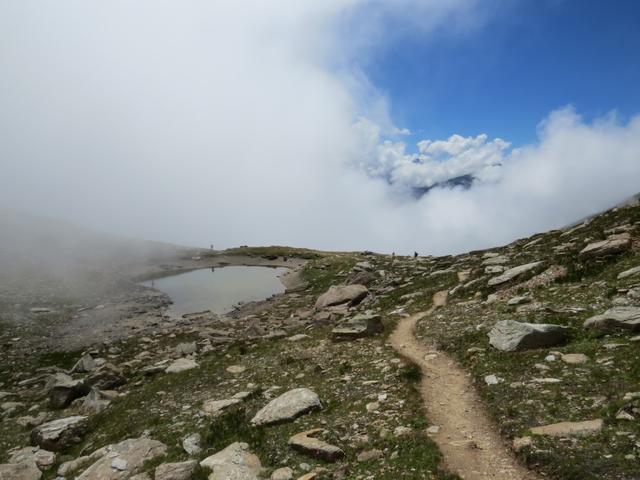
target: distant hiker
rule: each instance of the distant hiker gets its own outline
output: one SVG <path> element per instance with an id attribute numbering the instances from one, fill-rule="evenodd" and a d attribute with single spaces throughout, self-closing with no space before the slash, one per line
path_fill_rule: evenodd
<path id="1" fill-rule="evenodd" d="M 418 257 L 418 253 L 416 252 L 414 252 L 414 258 L 417 258 Z"/>
<path id="2" fill-rule="evenodd" d="M 210 250 L 213 250 L 214 249 L 214 245 L 212 243 L 210 246 Z"/>

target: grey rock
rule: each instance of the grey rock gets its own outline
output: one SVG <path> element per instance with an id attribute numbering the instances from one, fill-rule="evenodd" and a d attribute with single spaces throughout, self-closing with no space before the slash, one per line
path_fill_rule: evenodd
<path id="1" fill-rule="evenodd" d="M 342 340 L 351 340 L 371 336 L 381 332 L 383 330 L 382 319 L 380 315 L 372 314 L 360 314 L 345 321 L 332 330 L 331 335 L 333 340 L 339 341 Z"/>
<path id="2" fill-rule="evenodd" d="M 628 233 L 622 233 L 624 234 L 612 235 L 605 240 L 588 244 L 584 249 L 580 251 L 579 255 L 584 258 L 593 258 L 618 254 L 626 251 L 630 249 L 632 244 L 631 237 Z"/>
<path id="3" fill-rule="evenodd" d="M 297 450 L 312 457 L 324 460 L 328 462 L 334 462 L 344 457 L 343 449 L 313 437 L 323 431 L 323 429 L 314 429 L 299 433 L 291 437 L 288 442 L 288 445 Z"/>
<path id="4" fill-rule="evenodd" d="M 101 450 L 102 456 L 78 476 L 75 480 L 122 480 L 131 478 L 134 475 L 140 473 L 145 462 L 155 459 L 166 454 L 167 446 L 158 441 L 146 438 L 137 438 L 125 440 L 117 444 L 108 446 Z"/>
<path id="5" fill-rule="evenodd" d="M 618 328 L 634 331 L 640 331 L 640 307 L 628 306 L 618 306 L 608 310 L 602 314 L 591 317 L 584 322 L 583 326 L 588 329 L 593 329 L 606 331 Z"/>
<path id="6" fill-rule="evenodd" d="M 192 475 L 198 464 L 197 460 L 184 461 L 186 462 L 168 463 L 159 465 L 155 470 L 154 480 L 190 480 Z"/>
<path id="7" fill-rule="evenodd" d="M 534 324 L 508 320 L 497 322 L 488 335 L 492 346 L 499 350 L 506 351 L 513 351 L 552 346 L 557 345 L 565 341 L 567 336 L 568 328 L 563 326 L 548 324 Z"/>
<path id="8" fill-rule="evenodd" d="M 85 354 L 79 359 L 70 371 L 70 373 L 87 373 L 95 369 L 98 365 L 90 354 Z"/>
<path id="9" fill-rule="evenodd" d="M 501 265 L 505 264 L 509 262 L 509 257 L 508 257 L 504 255 L 498 255 L 491 257 L 487 258 L 482 262 L 482 266 L 492 266 Z"/>
<path id="10" fill-rule="evenodd" d="M 85 397 L 81 407 L 80 408 L 81 413 L 86 414 L 96 414 L 106 409 L 115 398 L 117 398 L 117 392 L 113 391 L 104 391 L 92 388 L 89 394 Z"/>
<path id="11" fill-rule="evenodd" d="M 52 407 L 59 409 L 67 407 L 74 400 L 88 394 L 91 388 L 82 380 L 75 380 L 71 377 L 63 373 L 55 373 L 48 381 L 45 387 Z"/>
<path id="12" fill-rule="evenodd" d="M 200 367 L 194 360 L 186 358 L 181 358 L 172 362 L 165 370 L 166 373 L 178 373 L 186 371 Z"/>
<path id="13" fill-rule="evenodd" d="M 236 442 L 222 450 L 200 462 L 201 467 L 213 470 L 208 480 L 258 480 L 259 476 L 263 470 L 262 465 L 258 457 L 249 450 L 249 445 L 245 443 Z"/>
<path id="14" fill-rule="evenodd" d="M 289 467 L 284 467 L 276 470 L 271 474 L 270 479 L 271 480 L 292 480 L 294 474 L 293 470 Z"/>
<path id="15" fill-rule="evenodd" d="M 92 387 L 102 390 L 113 390 L 125 384 L 126 380 L 121 369 L 110 363 L 105 363 L 93 371 L 91 373 L 87 378 L 86 383 Z"/>
<path id="16" fill-rule="evenodd" d="M 317 394 L 311 390 L 306 388 L 299 388 L 290 390 L 271 401 L 256 414 L 251 421 L 251 424 L 255 426 L 277 424 L 293 420 L 299 416 L 316 409 L 321 409 L 322 405 Z"/>
<path id="17" fill-rule="evenodd" d="M 619 280 L 638 275 L 640 275 L 640 266 L 638 266 L 622 272 L 617 276 Z"/>
<path id="18" fill-rule="evenodd" d="M 33 429 L 31 433 L 31 441 L 43 449 L 51 451 L 57 451 L 70 445 L 79 442 L 81 437 L 84 433 L 86 428 L 87 416 L 73 416 L 45 423 Z"/>
<path id="19" fill-rule="evenodd" d="M 500 285 L 506 283 L 523 274 L 534 270 L 541 266 L 544 263 L 539 261 L 540 262 L 533 262 L 528 264 L 522 265 L 509 269 L 499 276 L 493 278 L 488 281 L 488 286 L 495 286 Z"/>
<path id="20" fill-rule="evenodd" d="M 585 436 L 594 434 L 603 429 L 603 422 L 601 419 L 597 419 L 593 420 L 578 422 L 564 422 L 548 425 L 532 428 L 531 431 L 534 435 L 538 435 L 558 437 L 571 436 Z"/>
<path id="21" fill-rule="evenodd" d="M 200 454 L 202 450 L 201 443 L 201 434 L 195 433 L 190 435 L 183 439 L 182 444 L 184 451 L 190 455 L 194 456 Z"/>
<path id="22" fill-rule="evenodd" d="M 49 469 L 55 462 L 56 458 L 56 454 L 53 452 L 41 449 L 38 447 L 27 447 L 11 452 L 8 462 L 13 463 L 33 462 L 41 470 Z"/>
<path id="23" fill-rule="evenodd" d="M 317 299 L 315 306 L 316 310 L 320 310 L 327 307 L 345 304 L 356 305 L 366 297 L 368 293 L 368 289 L 364 285 L 352 284 L 354 285 L 340 286 L 332 286 L 323 294 Z"/>
<path id="24" fill-rule="evenodd" d="M 11 464 L 0 464 L 0 480 L 39 480 L 43 474 L 34 462 L 21 462 L 23 463 Z"/>
<path id="25" fill-rule="evenodd" d="M 231 406 L 241 403 L 242 399 L 230 398 L 231 399 L 215 400 L 208 400 L 203 403 L 203 410 L 205 414 L 215 417 L 220 415 L 224 410 Z"/>

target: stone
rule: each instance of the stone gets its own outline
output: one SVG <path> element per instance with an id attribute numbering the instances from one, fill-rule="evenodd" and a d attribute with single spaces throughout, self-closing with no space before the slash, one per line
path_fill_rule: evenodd
<path id="1" fill-rule="evenodd" d="M 321 409 L 322 405 L 317 394 L 311 390 L 306 388 L 298 388 L 290 390 L 271 401 L 256 414 L 251 421 L 253 426 L 270 425 L 290 421 L 304 414 L 313 410 Z"/>
<path id="2" fill-rule="evenodd" d="M 310 336 L 305 334 L 297 334 L 287 338 L 287 341 L 293 342 L 297 342 L 310 338 Z"/>
<path id="3" fill-rule="evenodd" d="M 593 420 L 578 422 L 564 422 L 531 428 L 531 432 L 535 435 L 550 436 L 556 437 L 573 436 L 586 436 L 594 434 L 603 429 L 603 422 L 600 418 L 595 420 Z"/>
<path id="4" fill-rule="evenodd" d="M 506 283 L 523 274 L 534 270 L 541 266 L 544 263 L 540 261 L 518 266 L 505 271 L 505 272 L 498 276 L 490 279 L 488 282 L 488 286 L 497 286 Z"/>
<path id="5" fill-rule="evenodd" d="M 39 480 L 43 474 L 34 462 L 21 462 L 23 463 L 9 464 L 0 464 L 0 480 Z"/>
<path id="6" fill-rule="evenodd" d="M 235 374 L 240 374 L 246 371 L 247 367 L 243 365 L 232 365 L 228 367 L 227 366 L 226 370 L 228 373 Z"/>
<path id="7" fill-rule="evenodd" d="M 180 358 L 173 361 L 165 370 L 166 373 L 179 373 L 197 368 L 199 367 L 198 363 L 191 359 L 185 358 Z"/>
<path id="8" fill-rule="evenodd" d="M 356 305 L 362 301 L 368 294 L 368 290 L 366 286 L 362 285 L 354 284 L 353 285 L 341 286 L 332 286 L 323 294 L 317 299 L 315 306 L 316 310 L 320 310 L 332 306 L 347 304 L 350 306 Z"/>
<path id="9" fill-rule="evenodd" d="M 528 296 L 517 296 L 508 300 L 507 305 L 510 306 L 516 306 L 531 302 L 531 298 Z"/>
<path id="10" fill-rule="evenodd" d="M 500 378 L 495 375 L 486 375 L 484 379 L 486 384 L 490 386 L 493 385 L 497 385 L 503 381 L 504 380 Z"/>
<path id="11" fill-rule="evenodd" d="M 618 306 L 610 309 L 601 314 L 589 318 L 584 322 L 583 326 L 588 329 L 593 329 L 606 331 L 619 328 L 634 331 L 640 331 L 640 307 L 630 306 Z"/>
<path id="12" fill-rule="evenodd" d="M 332 330 L 331 337 L 334 341 L 341 341 L 352 340 L 372 336 L 383 331 L 382 319 L 380 315 L 374 314 L 359 314 L 343 322 Z"/>
<path id="13" fill-rule="evenodd" d="M 87 373 L 95 369 L 98 365 L 90 354 L 85 354 L 75 364 L 70 371 L 70 373 Z"/>
<path id="14" fill-rule="evenodd" d="M 563 362 L 564 362 L 568 364 L 575 365 L 587 363 L 589 361 L 589 357 L 583 354 L 577 354 L 573 353 L 575 354 L 563 354 L 561 358 Z"/>
<path id="15" fill-rule="evenodd" d="M 515 452 L 519 452 L 526 448 L 529 448 L 533 446 L 533 440 L 530 436 L 526 436 L 524 437 L 514 438 L 513 443 L 513 449 Z"/>
<path id="16" fill-rule="evenodd" d="M 297 450 L 312 457 L 329 462 L 334 462 L 344 457 L 343 449 L 313 437 L 324 430 L 322 429 L 313 429 L 311 430 L 299 433 L 291 437 L 288 442 L 288 445 Z"/>
<path id="17" fill-rule="evenodd" d="M 383 452 L 378 449 L 374 449 L 361 452 L 357 455 L 357 462 L 365 462 L 377 460 L 383 457 Z"/>
<path id="18" fill-rule="evenodd" d="M 640 266 L 638 266 L 622 272 L 617 276 L 618 281 L 619 280 L 624 279 L 630 277 L 638 275 L 640 275 Z"/>
<path id="19" fill-rule="evenodd" d="M 248 443 L 235 442 L 224 449 L 209 457 L 200 462 L 201 467 L 213 470 L 208 480 L 258 480 L 259 476 L 263 470 L 262 464 L 257 456 L 250 451 Z"/>
<path id="20" fill-rule="evenodd" d="M 294 472 L 293 471 L 290 467 L 284 467 L 276 470 L 271 474 L 270 479 L 271 480 L 292 480 Z"/>
<path id="21" fill-rule="evenodd" d="M 507 256 L 503 255 L 495 255 L 497 256 L 487 258 L 482 262 L 482 266 L 492 266 L 501 265 L 505 264 L 509 262 L 509 258 Z"/>
<path id="22" fill-rule="evenodd" d="M 155 470 L 154 480 L 190 480 L 192 475 L 198 464 L 197 460 L 184 461 L 186 462 L 168 463 L 159 465 Z"/>
<path id="23" fill-rule="evenodd" d="M 175 350 L 178 355 L 184 356 L 193 354 L 197 352 L 197 346 L 196 342 L 189 342 L 185 343 L 182 343 L 176 346 Z"/>
<path id="24" fill-rule="evenodd" d="M 32 443 L 38 445 L 40 448 L 51 451 L 57 451 L 80 441 L 82 435 L 85 433 L 87 418 L 86 416 L 72 416 L 45 423 L 33 429 L 31 433 L 31 439 Z"/>
<path id="25" fill-rule="evenodd" d="M 203 410 L 205 414 L 215 417 L 220 415 L 222 412 L 224 410 L 231 406 L 241 403 L 242 399 L 230 398 L 232 399 L 216 400 L 208 400 L 203 403 Z"/>
<path id="26" fill-rule="evenodd" d="M 158 441 L 146 438 L 135 438 L 125 440 L 119 443 L 105 447 L 98 452 L 93 453 L 100 453 L 101 457 L 79 475 L 75 480 L 114 480 L 127 479 L 136 474 L 140 473 L 143 467 L 145 462 L 158 458 L 166 454 L 167 448 L 164 444 Z"/>
<path id="27" fill-rule="evenodd" d="M 92 388 L 89 394 L 85 397 L 80 409 L 81 413 L 86 414 L 96 414 L 106 409 L 115 398 L 117 398 L 117 392 L 113 391 L 104 391 Z"/>
<path id="28" fill-rule="evenodd" d="M 536 324 L 526 323 L 509 320 L 497 322 L 488 335 L 492 346 L 501 351 L 514 351 L 558 345 L 566 340 L 568 329 L 567 327 L 553 324 Z"/>
<path id="29" fill-rule="evenodd" d="M 198 432 L 190 435 L 183 439 L 182 444 L 184 451 L 190 455 L 194 456 L 199 454 L 202 452 L 201 441 L 201 436 Z"/>
<path id="30" fill-rule="evenodd" d="M 632 244 L 631 237 L 628 233 L 624 233 L 616 235 L 611 235 L 605 240 L 588 244 L 586 247 L 579 252 L 579 256 L 585 258 L 594 258 L 624 253 L 630 249 Z"/>
<path id="31" fill-rule="evenodd" d="M 67 407 L 74 400 L 88 394 L 91 388 L 82 380 L 75 380 L 71 377 L 63 373 L 58 373 L 51 376 L 45 387 L 50 403 L 53 408 L 60 409 Z"/>
<path id="32" fill-rule="evenodd" d="M 55 463 L 56 457 L 55 453 L 35 447 L 26 447 L 12 452 L 11 451 L 8 462 L 11 463 L 34 462 L 41 471 L 49 468 Z"/>
<path id="33" fill-rule="evenodd" d="M 412 434 L 413 434 L 413 429 L 409 427 L 401 426 L 399 426 L 395 428 L 393 433 L 395 437 L 401 437 L 408 436 Z"/>
<path id="34" fill-rule="evenodd" d="M 100 390 L 113 390 L 125 384 L 126 380 L 121 369 L 110 363 L 105 363 L 93 371 L 91 373 L 87 378 L 86 383 L 90 386 Z"/>
<path id="35" fill-rule="evenodd" d="M 90 456 L 82 456 L 72 460 L 63 463 L 58 467 L 57 474 L 60 476 L 65 477 L 71 472 L 78 470 L 83 467 L 85 467 L 92 462 L 102 457 L 102 452 L 98 451 L 97 455 L 95 452 Z"/>

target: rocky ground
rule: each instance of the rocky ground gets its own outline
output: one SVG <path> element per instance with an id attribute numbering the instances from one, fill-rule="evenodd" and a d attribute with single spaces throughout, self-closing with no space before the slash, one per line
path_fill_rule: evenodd
<path id="1" fill-rule="evenodd" d="M 34 341 L 53 325 L 60 333 L 85 305 L 61 301 L 56 294 L 30 301 L 29 294 L 3 299 L 0 336 L 3 346 L 0 374 L 0 479 L 76 478 L 87 479 L 224 479 L 231 478 L 314 479 L 455 478 L 456 466 L 444 461 L 437 445 L 447 443 L 438 425 L 430 425 L 419 390 L 421 371 L 401 358 L 388 339 L 400 319 L 429 309 L 434 292 L 448 291 L 448 303 L 418 322 L 415 336 L 435 354 L 450 355 L 469 375 L 502 438 L 525 464 L 547 479 L 635 479 L 640 469 L 640 206 L 624 206 L 565 230 L 545 233 L 500 248 L 453 257 L 392 257 L 367 253 L 328 253 L 281 249 L 240 249 L 220 255 L 203 253 L 179 266 L 165 266 L 158 269 L 193 268 L 213 262 L 228 264 L 230 255 L 282 265 L 285 261 L 297 269 L 288 292 L 222 316 L 200 314 L 174 320 L 166 315 L 166 299 L 151 290 L 139 292 L 149 303 L 132 301 L 116 334 L 64 351 L 54 343 Z M 122 306 L 116 294 L 108 296 L 110 304 Z M 474 448 L 473 440 L 458 448 Z"/>

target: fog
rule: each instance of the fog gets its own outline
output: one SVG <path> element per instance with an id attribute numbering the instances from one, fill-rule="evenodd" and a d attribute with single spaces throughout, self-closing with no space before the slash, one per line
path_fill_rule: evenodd
<path id="1" fill-rule="evenodd" d="M 495 139 L 489 131 L 472 138 L 423 139 L 414 155 L 402 141 L 403 125 L 394 125 L 389 100 L 364 76 L 361 66 L 378 50 L 403 39 L 400 30 L 429 39 L 434 32 L 445 28 L 452 35 L 470 35 L 492 20 L 485 3 L 471 0 L 394 0 L 162 1 L 20 0 L 0 3 L 0 208 L 40 215 L 115 235 L 194 246 L 289 245 L 338 250 L 357 249 L 444 254 L 491 246 L 539 231 L 563 226 L 637 193 L 640 174 L 640 118 L 620 122 L 614 115 L 586 123 L 573 108 L 562 105 L 541 122 L 536 144 L 514 150 L 507 139 Z M 414 187 L 426 187 L 465 173 L 478 178 L 472 189 L 433 189 L 419 199 L 408 193 Z"/>

